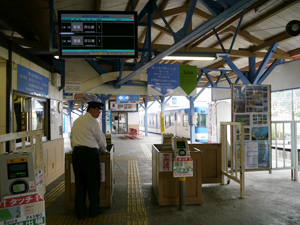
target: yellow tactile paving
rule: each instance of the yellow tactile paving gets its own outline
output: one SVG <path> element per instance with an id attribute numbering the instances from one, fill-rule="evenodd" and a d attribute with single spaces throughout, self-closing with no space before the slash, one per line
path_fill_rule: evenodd
<path id="1" fill-rule="evenodd" d="M 46 193 L 44 198 L 45 200 L 45 206 L 46 208 L 57 198 L 65 191 L 65 182 L 63 181 L 48 193 Z"/>
<path id="2" fill-rule="evenodd" d="M 147 158 L 152 158 L 152 154 L 150 150 L 148 148 L 146 143 L 140 143 L 142 149 L 144 153 Z"/>
<path id="3" fill-rule="evenodd" d="M 89 217 L 83 220 L 78 220 L 75 216 L 73 217 L 67 216 L 69 217 L 47 217 L 46 220 L 46 224 L 49 225 L 66 225 L 71 224 L 69 225 L 86 224 L 102 224 L 121 223 L 125 223 L 126 221 L 126 215 L 124 214 L 103 214 L 105 215 L 100 215 L 94 218 L 89 218 Z"/>
<path id="4" fill-rule="evenodd" d="M 148 225 L 148 222 L 145 208 L 140 179 L 138 168 L 137 161 L 142 161 L 151 160 L 151 157 L 147 157 L 145 158 L 117 158 L 113 160 L 118 161 L 127 161 L 128 168 L 127 187 L 127 206 L 125 210 L 126 212 L 122 214 L 102 214 L 97 217 L 93 218 L 87 218 L 83 220 L 78 220 L 75 216 L 71 217 L 70 216 L 64 217 L 46 217 L 46 221 L 47 225 L 60 225 L 93 224 L 104 224 L 119 223 L 123 223 L 127 225 Z M 50 192 L 45 195 L 46 207 L 50 205 L 60 194 L 64 192 L 66 183 L 62 182 Z"/>

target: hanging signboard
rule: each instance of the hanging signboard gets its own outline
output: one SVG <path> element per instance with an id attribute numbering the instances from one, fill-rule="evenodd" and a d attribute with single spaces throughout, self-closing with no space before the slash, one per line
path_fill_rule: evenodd
<path id="1" fill-rule="evenodd" d="M 76 81 L 65 81 L 65 85 L 64 89 L 66 93 L 82 93 L 82 82 Z"/>
<path id="2" fill-rule="evenodd" d="M 148 68 L 148 95 L 166 95 L 173 96 L 177 95 L 184 96 L 196 96 L 197 78 L 197 67 L 195 66 L 180 65 L 164 64 L 156 64 Z"/>
<path id="3" fill-rule="evenodd" d="M 190 96 L 197 86 L 197 68 L 196 66 L 180 65 L 180 86 L 187 96 Z M 195 93 L 194 94 L 195 96 Z"/>
<path id="4" fill-rule="evenodd" d="M 140 103 L 140 96 L 138 95 L 116 95 L 116 101 L 122 103 Z"/>
<path id="5" fill-rule="evenodd" d="M 159 94 L 160 95 L 165 95 L 167 94 L 176 88 L 179 87 L 179 65 L 165 64 L 155 64 L 148 69 L 148 91 L 152 92 L 151 91 L 151 88 L 152 89 L 156 90 Z"/>
<path id="6" fill-rule="evenodd" d="M 136 103 L 124 103 L 118 102 L 114 100 L 109 100 L 109 109 L 113 111 L 124 112 L 138 112 L 138 104 Z"/>
<path id="7" fill-rule="evenodd" d="M 19 64 L 18 63 L 17 74 L 17 90 L 23 92 L 33 95 L 48 98 L 49 96 L 48 92 L 49 88 L 49 78 L 46 77 Z"/>
<path id="8" fill-rule="evenodd" d="M 74 100 L 74 93 L 67 93 L 66 94 L 65 89 L 63 89 L 63 99 L 66 100 Z"/>
<path id="9" fill-rule="evenodd" d="M 232 114 L 233 122 L 244 122 L 244 131 L 237 130 L 238 141 L 239 139 L 239 135 L 242 131 L 244 134 L 245 169 L 269 169 L 271 166 L 271 141 L 270 128 L 271 120 L 270 111 L 271 85 L 232 85 L 231 92 L 232 90 Z M 238 151 L 240 143 L 238 143 Z"/>

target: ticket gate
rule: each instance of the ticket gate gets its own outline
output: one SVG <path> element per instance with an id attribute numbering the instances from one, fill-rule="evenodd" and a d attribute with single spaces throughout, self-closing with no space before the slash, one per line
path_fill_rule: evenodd
<path id="1" fill-rule="evenodd" d="M 36 187 L 35 170 L 34 165 L 33 156 L 31 152 L 26 153 L 6 154 L 0 154 L 0 200 L 6 196 L 22 194 L 30 192 L 36 192 Z"/>

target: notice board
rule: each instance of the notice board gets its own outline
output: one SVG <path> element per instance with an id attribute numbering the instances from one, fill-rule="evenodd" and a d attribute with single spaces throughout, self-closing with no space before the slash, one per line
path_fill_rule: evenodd
<path id="1" fill-rule="evenodd" d="M 271 168 L 271 119 L 271 85 L 232 85 L 231 88 L 232 114 L 232 122 L 244 122 L 244 131 L 237 130 L 238 140 L 240 132 L 244 132 L 245 169 L 252 170 L 267 169 Z M 239 151 L 240 142 L 238 141 L 237 151 Z"/>

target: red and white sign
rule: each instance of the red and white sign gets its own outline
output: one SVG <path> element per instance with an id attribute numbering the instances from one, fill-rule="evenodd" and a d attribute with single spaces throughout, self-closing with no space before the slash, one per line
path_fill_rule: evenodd
<path id="1" fill-rule="evenodd" d="M 0 204 L 0 225 L 10 224 L 15 225 L 45 225 L 46 221 L 45 220 L 45 203 L 43 198 L 36 192 L 28 193 L 18 195 L 8 196 L 3 198 Z"/>
<path id="2" fill-rule="evenodd" d="M 105 182 L 105 163 L 103 162 L 104 163 L 100 163 L 101 173 L 101 182 Z"/>
<path id="3" fill-rule="evenodd" d="M 208 107 L 208 143 L 217 143 L 217 136 L 216 119 L 216 104 L 214 103 L 210 103 Z"/>
<path id="4" fill-rule="evenodd" d="M 16 195 L 5 197 L 4 197 L 0 204 L 0 209 L 5 208 L 22 205 L 35 203 L 39 202 L 43 202 L 45 200 L 37 193 L 32 194 L 20 195 Z"/>
<path id="5" fill-rule="evenodd" d="M 187 156 L 180 156 L 176 157 L 173 163 L 173 177 L 193 177 L 193 161 L 191 157 Z"/>
<path id="6" fill-rule="evenodd" d="M 176 157 L 174 161 L 182 162 L 187 161 L 193 161 L 191 157 L 187 156 L 178 156 L 180 157 Z"/>
<path id="7" fill-rule="evenodd" d="M 165 153 L 161 152 L 160 154 L 159 152 L 159 171 L 161 172 L 165 172 L 172 171 L 172 153 Z"/>

